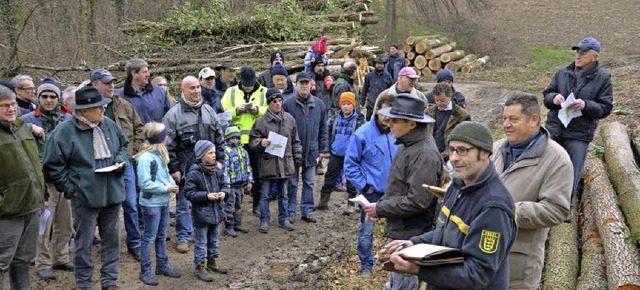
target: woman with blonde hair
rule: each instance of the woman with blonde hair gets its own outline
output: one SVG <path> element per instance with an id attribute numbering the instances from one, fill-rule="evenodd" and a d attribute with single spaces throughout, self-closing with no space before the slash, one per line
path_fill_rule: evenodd
<path id="1" fill-rule="evenodd" d="M 169 155 L 164 143 L 167 136 L 167 130 L 163 123 L 149 122 L 142 128 L 145 139 L 142 150 L 133 157 L 137 160 L 137 174 L 139 185 L 141 189 L 139 201 L 145 227 L 142 237 L 140 252 L 140 259 L 141 267 L 139 279 L 146 284 L 153 286 L 158 285 L 158 281 L 151 271 L 151 245 L 155 240 L 156 266 L 155 274 L 178 278 L 182 275 L 179 272 L 169 266 L 166 250 L 166 238 L 168 233 L 169 219 L 169 205 L 170 195 L 178 193 L 179 189 L 169 174 L 167 165 L 169 161 Z"/>
<path id="2" fill-rule="evenodd" d="M 161 87 L 165 91 L 170 104 L 172 107 L 175 103 L 175 99 L 170 93 L 168 86 L 168 81 L 165 77 L 161 76 L 157 76 L 153 78 L 151 82 Z"/>

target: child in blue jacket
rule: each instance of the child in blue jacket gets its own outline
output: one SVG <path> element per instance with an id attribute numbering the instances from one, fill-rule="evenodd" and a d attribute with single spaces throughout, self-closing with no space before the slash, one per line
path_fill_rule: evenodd
<path id="1" fill-rule="evenodd" d="M 230 181 L 230 187 L 228 196 L 225 205 L 225 211 L 227 218 L 225 221 L 225 234 L 233 237 L 237 237 L 236 230 L 243 233 L 249 232 L 242 224 L 242 215 L 241 210 L 243 191 L 250 192 L 254 181 L 248 152 L 240 145 L 240 131 L 237 126 L 230 124 L 225 131 L 224 166 L 224 170 Z"/>
<path id="2" fill-rule="evenodd" d="M 228 270 L 220 264 L 219 255 L 219 226 L 225 219 L 223 203 L 228 193 L 229 178 L 222 169 L 216 166 L 216 158 L 215 145 L 207 140 L 201 140 L 196 143 L 194 150 L 196 161 L 191 167 L 186 175 L 185 188 L 186 198 L 191 202 L 194 231 L 194 252 L 195 274 L 198 279 L 208 282 L 213 281 L 213 277 L 208 271 L 212 271 L 225 274 Z"/>
<path id="3" fill-rule="evenodd" d="M 137 160 L 137 176 L 140 189 L 140 197 L 139 202 L 145 227 L 142 237 L 140 252 L 140 263 L 141 267 L 139 279 L 145 284 L 153 286 L 158 285 L 158 281 L 151 271 L 151 259 L 150 255 L 151 245 L 155 240 L 156 266 L 155 274 L 176 278 L 182 276 L 179 272 L 169 266 L 166 251 L 166 240 L 169 224 L 169 202 L 171 194 L 178 194 L 179 188 L 169 174 L 167 165 L 169 161 L 168 153 L 164 143 L 167 136 L 167 130 L 162 123 L 151 122 L 144 125 L 143 132 L 145 142 L 140 152 L 133 157 Z"/>

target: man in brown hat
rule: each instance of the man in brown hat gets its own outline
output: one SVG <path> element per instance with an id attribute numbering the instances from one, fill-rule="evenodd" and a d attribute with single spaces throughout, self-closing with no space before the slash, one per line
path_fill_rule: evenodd
<path id="1" fill-rule="evenodd" d="M 362 206 L 369 219 L 387 218 L 385 232 L 390 240 L 404 240 L 431 230 L 437 202 L 437 198 L 423 190 L 421 184 L 440 185 L 442 177 L 443 163 L 432 135 L 427 133 L 427 123 L 434 122 L 434 119 L 423 113 L 425 105 L 423 101 L 409 94 L 403 93 L 397 95 L 392 107 L 379 110 L 379 114 L 390 118 L 388 125 L 396 143 L 401 145 L 391 165 L 384 194 L 378 202 Z M 391 272 L 387 289 L 418 289 L 418 277 L 408 274 Z"/>
<path id="2" fill-rule="evenodd" d="M 238 68 L 234 66 L 232 62 L 228 61 L 220 64 L 214 67 L 214 71 L 215 70 L 219 72 L 219 76 L 215 79 L 215 83 L 214 87 L 216 94 L 220 95 L 224 95 L 227 89 L 233 86 L 238 85 L 238 81 L 236 78 L 236 71 Z"/>

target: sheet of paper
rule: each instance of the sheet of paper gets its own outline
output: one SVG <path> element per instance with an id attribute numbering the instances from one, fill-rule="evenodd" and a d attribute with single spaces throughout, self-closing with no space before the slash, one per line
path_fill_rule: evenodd
<path id="1" fill-rule="evenodd" d="M 119 168 L 122 164 L 123 163 L 117 163 L 111 166 L 100 168 L 95 170 L 96 173 L 100 173 L 109 172 L 113 171 Z"/>
<path id="2" fill-rule="evenodd" d="M 51 213 L 48 209 L 45 209 L 43 213 L 41 214 L 39 222 L 39 235 L 44 235 L 46 227 L 47 221 Z"/>
<path id="3" fill-rule="evenodd" d="M 558 113 L 558 117 L 561 121 L 565 128 L 568 127 L 568 126 L 572 119 L 578 117 L 582 116 L 582 112 L 579 110 L 574 110 L 570 108 L 570 105 L 574 103 L 576 101 L 575 97 L 573 93 L 571 93 L 567 98 Z"/>
<path id="4" fill-rule="evenodd" d="M 222 112 L 224 113 L 217 114 L 217 118 L 221 125 L 227 125 L 232 118 L 232 112 Z"/>
<path id="5" fill-rule="evenodd" d="M 349 201 L 362 206 L 366 205 L 370 203 L 364 196 L 365 195 L 359 194 L 361 195 L 358 195 L 354 198 L 349 199 Z"/>
<path id="6" fill-rule="evenodd" d="M 266 149 L 265 147 L 265 152 L 279 157 L 283 159 L 288 140 L 288 138 L 282 135 L 276 133 L 272 131 L 270 131 L 268 136 L 268 140 L 272 142 L 271 143 Z"/>
<path id="7" fill-rule="evenodd" d="M 404 249 L 399 252 L 399 255 L 409 258 L 422 258 L 429 255 L 440 252 L 445 251 L 454 251 L 457 249 L 452 248 L 435 245 L 429 244 L 418 244 Z"/>

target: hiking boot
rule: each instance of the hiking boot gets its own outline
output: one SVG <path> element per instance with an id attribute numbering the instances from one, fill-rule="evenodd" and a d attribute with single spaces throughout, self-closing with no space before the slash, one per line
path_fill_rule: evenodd
<path id="1" fill-rule="evenodd" d="M 310 223 L 316 223 L 317 221 L 312 215 L 308 215 L 306 216 L 302 216 L 301 218 L 302 220 L 307 222 Z"/>
<path id="2" fill-rule="evenodd" d="M 188 242 L 178 242 L 176 248 L 176 250 L 180 253 L 187 253 L 189 250 Z"/>
<path id="3" fill-rule="evenodd" d="M 38 276 L 41 280 L 46 281 L 55 280 L 56 278 L 54 274 L 53 270 L 49 269 L 38 270 L 37 273 Z"/>
<path id="4" fill-rule="evenodd" d="M 140 248 L 128 248 L 128 252 L 136 261 L 140 261 Z"/>
<path id="5" fill-rule="evenodd" d="M 323 167 L 317 167 L 316 170 L 316 175 L 324 175 L 326 173 L 326 169 Z"/>
<path id="6" fill-rule="evenodd" d="M 173 278 L 179 278 L 181 277 L 181 273 L 178 271 L 168 266 L 164 266 L 166 267 L 156 267 L 156 269 L 155 274 Z"/>
<path id="7" fill-rule="evenodd" d="M 155 286 L 159 284 L 158 281 L 154 275 L 150 273 L 146 274 L 142 274 L 142 272 L 139 276 L 139 278 L 143 283 L 151 286 Z"/>
<path id="8" fill-rule="evenodd" d="M 372 277 L 372 274 L 371 269 L 362 269 L 360 273 L 361 278 L 368 279 Z"/>
<path id="9" fill-rule="evenodd" d="M 217 272 L 222 274 L 226 274 L 228 271 L 226 267 L 222 265 L 221 264 L 220 259 L 217 257 L 212 257 L 207 259 L 207 267 L 210 271 Z"/>
<path id="10" fill-rule="evenodd" d="M 321 192 L 320 202 L 318 204 L 315 208 L 317 210 L 327 210 L 329 209 L 328 205 L 330 198 L 331 192 Z"/>
<path id="11" fill-rule="evenodd" d="M 295 223 L 295 215 L 290 215 L 289 218 L 290 223 L 293 224 Z"/>
<path id="12" fill-rule="evenodd" d="M 234 214 L 234 216 L 235 221 L 234 228 L 237 232 L 246 233 L 248 233 L 249 232 L 247 228 L 242 226 L 242 213 L 238 213 Z"/>
<path id="13" fill-rule="evenodd" d="M 337 187 L 336 190 L 337 191 L 341 192 L 345 192 L 347 191 L 347 187 L 343 185 L 341 185 Z"/>
<path id="14" fill-rule="evenodd" d="M 346 216 L 349 216 L 354 213 L 354 211 L 353 207 L 348 205 L 345 209 L 344 209 L 342 214 Z"/>
<path id="15" fill-rule="evenodd" d="M 195 276 L 200 280 L 207 282 L 211 282 L 213 281 L 213 277 L 211 273 L 209 271 L 206 266 L 205 261 L 203 261 L 200 265 L 196 266 L 195 271 Z"/>
<path id="16" fill-rule="evenodd" d="M 293 231 L 294 229 L 290 222 L 287 220 L 283 221 L 285 222 L 279 224 L 279 228 L 280 227 L 288 231 Z"/>
<path id="17" fill-rule="evenodd" d="M 235 228 L 231 225 L 226 225 L 224 229 L 224 234 L 233 237 L 237 237 L 238 235 L 234 229 Z"/>
<path id="18" fill-rule="evenodd" d="M 262 233 L 268 233 L 269 226 L 268 223 L 261 223 L 260 227 L 259 228 L 259 232 Z"/>
<path id="19" fill-rule="evenodd" d="M 61 270 L 69 272 L 74 272 L 75 268 L 75 266 L 73 262 L 68 262 L 64 264 L 55 264 L 51 267 L 55 270 Z"/>

